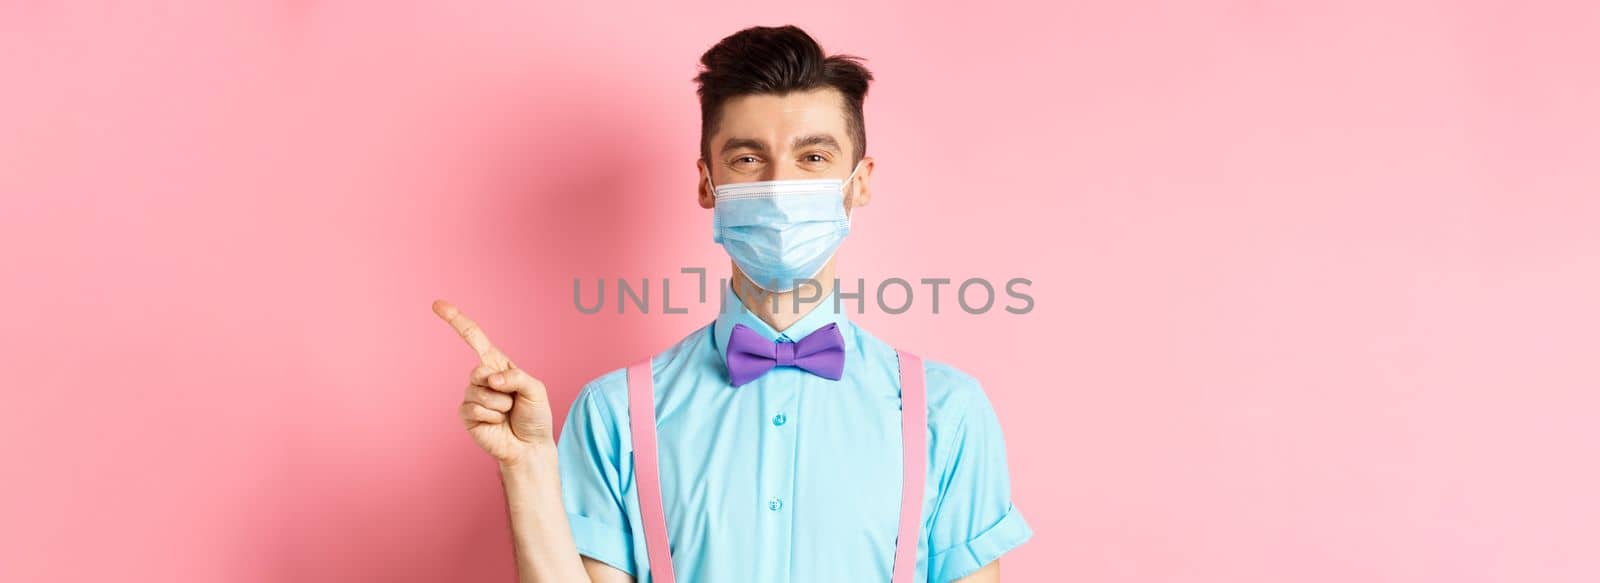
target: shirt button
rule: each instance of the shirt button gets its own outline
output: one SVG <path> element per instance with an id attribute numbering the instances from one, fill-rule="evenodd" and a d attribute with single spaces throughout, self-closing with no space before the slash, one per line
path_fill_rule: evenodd
<path id="1" fill-rule="evenodd" d="M 781 498 L 776 497 L 772 497 L 769 501 L 769 509 L 773 511 L 777 511 L 781 509 L 783 505 Z"/>
<path id="2" fill-rule="evenodd" d="M 781 426 L 785 424 L 787 420 L 786 414 L 779 413 L 772 418 L 773 425 L 777 426 Z"/>

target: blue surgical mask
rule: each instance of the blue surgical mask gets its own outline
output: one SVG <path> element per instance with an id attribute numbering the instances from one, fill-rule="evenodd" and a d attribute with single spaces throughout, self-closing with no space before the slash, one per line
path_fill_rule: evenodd
<path id="1" fill-rule="evenodd" d="M 854 177 L 860 166 L 859 162 L 847 179 L 811 179 L 746 182 L 712 187 L 716 198 L 713 217 L 714 241 L 722 245 L 735 263 L 755 285 L 772 292 L 786 292 L 794 289 L 799 282 L 814 277 L 834 254 L 849 231 L 850 219 L 844 207 L 844 188 Z"/>

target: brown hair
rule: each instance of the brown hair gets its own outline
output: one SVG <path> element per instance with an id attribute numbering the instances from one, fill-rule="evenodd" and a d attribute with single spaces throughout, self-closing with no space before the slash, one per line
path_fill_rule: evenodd
<path id="1" fill-rule="evenodd" d="M 700 60 L 702 69 L 696 77 L 702 117 L 701 152 L 703 159 L 710 160 L 710 139 L 717 129 L 724 103 L 730 98 L 755 94 L 785 94 L 828 87 L 838 90 L 843 96 L 847 126 L 854 149 L 852 162 L 858 162 L 865 154 L 866 142 L 862 107 L 872 75 L 861 63 L 861 58 L 848 55 L 826 56 L 813 38 L 798 27 L 789 25 L 780 27 L 750 27 L 724 38 L 703 54 Z"/>

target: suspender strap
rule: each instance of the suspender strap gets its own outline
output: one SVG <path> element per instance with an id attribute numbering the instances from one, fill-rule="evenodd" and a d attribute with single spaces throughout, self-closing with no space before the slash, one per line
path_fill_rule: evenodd
<path id="1" fill-rule="evenodd" d="M 648 358 L 627 368 L 626 376 L 628 384 L 630 423 L 632 436 L 636 489 L 639 499 L 641 517 L 645 534 L 652 583 L 676 583 L 671 561 L 661 493 L 657 458 L 656 425 L 651 362 Z"/>
<path id="2" fill-rule="evenodd" d="M 920 356 L 897 350 L 901 381 L 903 464 L 902 498 L 891 583 L 913 583 L 920 532 L 927 457 L 926 434 L 926 402 L 924 368 Z M 651 364 L 648 360 L 629 366 L 626 373 L 629 393 L 630 426 L 632 435 L 636 487 L 645 537 L 652 583 L 675 583 L 661 493 L 657 455 L 656 430 Z"/>
<path id="3" fill-rule="evenodd" d="M 900 370 L 904 468 L 899 533 L 897 538 L 892 583 L 913 583 L 920 531 L 927 456 L 926 437 L 926 402 L 923 360 L 914 354 L 897 350 Z"/>

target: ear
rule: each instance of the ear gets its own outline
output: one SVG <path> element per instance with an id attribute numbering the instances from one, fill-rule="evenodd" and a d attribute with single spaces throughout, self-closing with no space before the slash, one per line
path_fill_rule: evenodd
<path id="1" fill-rule="evenodd" d="M 709 209 L 715 207 L 715 193 L 711 186 L 710 175 L 711 170 L 704 159 L 697 159 L 696 164 L 699 181 L 697 188 L 697 196 L 699 204 L 702 208 Z"/>
<path id="2" fill-rule="evenodd" d="M 864 156 L 860 163 L 860 167 L 853 179 L 852 184 L 845 185 L 847 193 L 846 198 L 846 208 L 850 209 L 867 206 L 871 199 L 870 181 L 875 164 L 874 158 Z"/>

